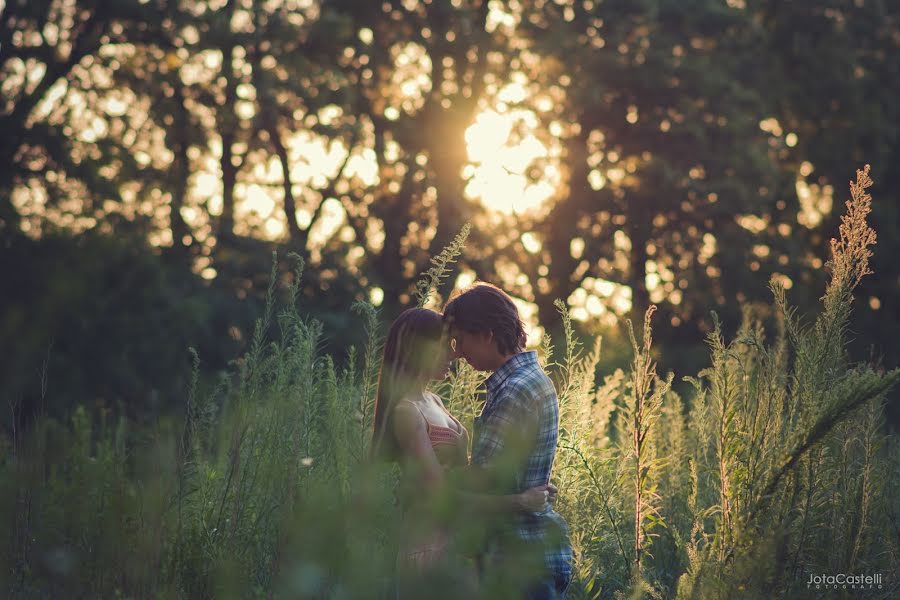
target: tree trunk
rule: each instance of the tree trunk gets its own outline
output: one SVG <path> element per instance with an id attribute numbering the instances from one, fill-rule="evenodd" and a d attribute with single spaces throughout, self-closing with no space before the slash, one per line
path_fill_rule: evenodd
<path id="1" fill-rule="evenodd" d="M 19 234 L 21 217 L 12 203 L 12 198 L 13 182 L 10 180 L 0 182 L 0 246 L 6 247 L 8 241 Z M 5 159 L 5 157 L 0 157 L 1 163 L 7 165 L 11 164 L 11 159 Z"/>
<path id="2" fill-rule="evenodd" d="M 297 220 L 296 203 L 293 193 L 293 186 L 290 173 L 290 164 L 287 150 L 283 142 L 274 119 L 267 119 L 267 129 L 269 136 L 279 160 L 283 173 L 283 190 L 284 194 L 283 209 L 287 222 L 289 237 L 292 245 L 298 248 L 301 252 L 305 253 L 308 234 L 308 230 L 302 231 Z"/>
<path id="3" fill-rule="evenodd" d="M 408 227 L 409 203 L 408 189 L 405 185 L 398 194 L 384 197 L 379 200 L 387 209 L 379 215 L 383 219 L 385 233 L 383 248 L 374 262 L 375 266 L 374 272 L 379 274 L 379 283 L 384 293 L 382 312 L 386 318 L 393 319 L 402 309 L 412 307 L 412 300 L 401 302 L 400 296 L 410 291 L 410 282 L 403 275 L 402 265 L 405 258 L 402 252 L 401 241 Z"/>
<path id="4" fill-rule="evenodd" d="M 631 242 L 631 251 L 629 259 L 629 272 L 627 278 L 628 284 L 632 291 L 632 306 L 629 315 L 636 334 L 641 330 L 645 313 L 650 304 L 649 294 L 646 284 L 646 263 L 648 259 L 647 246 L 650 233 L 641 219 L 646 219 L 646 215 L 638 215 L 634 209 L 629 207 L 626 226 L 626 232 Z M 634 198 L 627 205 L 633 207 L 639 204 Z"/>
<path id="5" fill-rule="evenodd" d="M 540 321 L 548 333 L 561 331 L 561 316 L 553 301 L 557 299 L 566 302 L 574 290 L 580 285 L 580 281 L 573 281 L 572 275 L 580 261 L 571 256 L 571 242 L 574 230 L 580 212 L 577 207 L 587 205 L 586 199 L 594 193 L 588 182 L 587 139 L 590 129 L 583 126 L 579 134 L 568 140 L 567 147 L 568 164 L 570 165 L 569 194 L 556 203 L 546 221 L 547 225 L 544 236 L 544 247 L 551 258 L 546 277 L 549 283 L 549 290 L 546 294 L 536 295 Z M 532 278 L 538 277 L 536 272 L 531 274 Z"/>
<path id="6" fill-rule="evenodd" d="M 260 43 L 257 43 L 251 52 L 253 62 L 252 69 L 253 84 L 256 89 L 257 106 L 260 116 L 262 128 L 266 131 L 281 166 L 283 175 L 283 210 L 286 220 L 290 245 L 306 258 L 306 248 L 309 230 L 301 231 L 296 214 L 296 202 L 294 197 L 288 152 L 278 128 L 278 109 L 273 104 L 268 84 L 263 72 L 261 57 Z M 253 8 L 254 24 L 257 36 L 266 29 L 268 22 L 258 2 Z"/>
<path id="7" fill-rule="evenodd" d="M 222 49 L 223 57 L 222 72 L 226 80 L 224 105 L 219 108 L 218 125 L 222 143 L 222 155 L 220 163 L 222 172 L 223 192 L 223 200 L 222 213 L 219 220 L 218 235 L 220 242 L 233 239 L 235 201 L 234 200 L 234 189 L 239 168 L 239 163 L 234 155 L 232 147 L 236 139 L 235 132 L 237 128 L 235 109 L 237 83 L 234 76 L 233 57 L 233 52 L 235 45 L 230 27 L 237 5 L 236 0 L 230 0 L 225 8 L 225 25 L 228 29 L 227 34 L 227 40 Z"/>
<path id="8" fill-rule="evenodd" d="M 190 171 L 190 161 L 188 156 L 189 138 L 189 114 L 184 102 L 184 91 L 179 81 L 175 87 L 177 103 L 175 105 L 175 128 L 174 133 L 176 138 L 173 147 L 175 157 L 174 165 L 176 172 L 170 207 L 170 224 L 173 240 L 173 249 L 179 254 L 186 254 L 193 245 L 193 240 L 190 228 L 184 220 L 180 212 L 186 198 Z"/>
<path id="9" fill-rule="evenodd" d="M 451 139 L 443 139 L 444 143 L 440 148 L 432 147 L 431 154 L 436 186 L 438 191 L 437 206 L 437 230 L 429 245 L 429 257 L 435 257 L 448 245 L 459 232 L 467 218 L 465 209 L 464 186 L 460 173 L 465 161 L 464 135 L 460 132 Z M 455 277 L 448 277 L 436 291 L 442 298 L 446 298 L 453 289 Z"/>
<path id="10" fill-rule="evenodd" d="M 488 49 L 491 44 L 491 36 L 485 32 L 489 11 L 488 2 L 481 2 L 473 20 L 473 33 L 467 44 L 454 45 L 444 49 L 440 44 L 430 47 L 433 68 L 431 74 L 433 90 L 422 116 L 425 132 L 434 132 L 434 135 L 425 134 L 427 149 L 435 176 L 435 182 L 438 193 L 437 207 L 438 217 L 437 231 L 429 246 L 429 256 L 436 256 L 459 232 L 464 223 L 471 219 L 464 193 L 465 185 L 461 173 L 468 159 L 464 130 L 474 119 L 479 110 L 478 102 L 484 91 Z M 442 38 L 446 33 L 452 13 L 445 4 L 435 3 L 428 11 L 430 27 Z M 460 84 L 459 91 L 448 97 L 440 93 L 444 78 L 443 60 L 445 56 L 453 57 L 456 70 L 456 79 Z M 453 289 L 454 278 L 450 277 L 436 291 L 445 299 Z M 468 95 L 463 90 L 465 81 L 471 86 Z M 444 108 L 442 102 L 450 100 L 449 108 Z M 476 231 L 470 240 L 479 237 Z"/>

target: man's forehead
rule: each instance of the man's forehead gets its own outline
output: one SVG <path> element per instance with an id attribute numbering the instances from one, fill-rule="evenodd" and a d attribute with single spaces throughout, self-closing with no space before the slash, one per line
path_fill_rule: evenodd
<path id="1" fill-rule="evenodd" d="M 451 325 L 448 325 L 443 328 L 442 333 L 442 337 L 445 341 L 448 340 L 452 341 L 460 337 L 463 332 L 457 328 L 456 328 Z"/>
<path id="2" fill-rule="evenodd" d="M 463 338 L 476 340 L 484 334 L 478 332 L 468 331 L 464 329 L 451 327 L 449 330 L 449 335 L 454 338 Z"/>

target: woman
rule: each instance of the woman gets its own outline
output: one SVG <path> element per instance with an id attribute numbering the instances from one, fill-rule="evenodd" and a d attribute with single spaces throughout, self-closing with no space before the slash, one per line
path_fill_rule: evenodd
<path id="1" fill-rule="evenodd" d="M 477 511 L 539 511 L 545 508 L 552 488 L 548 486 L 532 488 L 519 494 L 502 496 L 462 493 L 452 490 L 447 483 L 447 470 L 468 465 L 468 431 L 446 409 L 438 396 L 426 390 L 428 381 L 447 377 L 451 363 L 456 357 L 450 348 L 440 313 L 414 307 L 403 312 L 392 325 L 385 344 L 376 400 L 372 452 L 373 458 L 399 462 L 403 472 L 403 526 L 397 560 L 399 570 L 421 574 L 447 558 L 452 537 L 446 525 L 441 524 L 435 508 L 451 498 Z"/>

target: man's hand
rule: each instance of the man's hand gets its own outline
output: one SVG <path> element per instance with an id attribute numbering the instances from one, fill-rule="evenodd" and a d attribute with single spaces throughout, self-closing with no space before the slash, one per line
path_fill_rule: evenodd
<path id="1" fill-rule="evenodd" d="M 556 498 L 558 492 L 558 488 L 552 484 L 548 484 L 531 488 L 517 495 L 517 503 L 522 510 L 528 512 L 541 512 L 549 508 Z"/>
<path id="2" fill-rule="evenodd" d="M 551 483 L 548 483 L 546 487 L 548 494 L 548 501 L 550 504 L 554 504 L 556 500 L 558 492 L 559 491 L 557 487 Z"/>

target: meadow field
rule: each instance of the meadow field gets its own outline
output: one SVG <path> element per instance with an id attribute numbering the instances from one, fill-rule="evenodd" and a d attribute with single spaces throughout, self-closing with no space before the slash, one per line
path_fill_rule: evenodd
<path id="1" fill-rule="evenodd" d="M 471 569 L 499 521 L 468 506 L 452 484 L 422 503 L 433 525 L 452 529 L 457 550 L 423 580 L 396 571 L 409 487 L 399 467 L 369 459 L 383 346 L 392 323 L 410 306 L 441 310 L 453 293 L 481 280 L 494 284 L 514 299 L 533 349 L 559 392 L 560 426 L 552 479 L 575 554 L 569 600 L 900 599 L 900 137 L 900 1 L 864 0 L 0 0 L 0 599 L 117 598 L 151 599 L 344 598 L 517 598 L 535 569 L 515 552 L 474 584 Z M 461 360 L 432 388 L 470 432 L 485 403 L 485 374 Z"/>
<path id="2" fill-rule="evenodd" d="M 773 282 L 769 309 L 745 310 L 741 328 L 728 337 L 718 323 L 708 337 L 709 365 L 698 373 L 657 373 L 652 306 L 631 337 L 633 358 L 628 369 L 598 373 L 602 340 L 579 341 L 565 303 L 558 302 L 565 336 L 540 340 L 540 358 L 558 388 L 561 414 L 560 443 L 552 480 L 561 490 L 555 507 L 568 521 L 577 562 L 568 598 L 893 598 L 899 591 L 900 450 L 883 423 L 885 395 L 897 382 L 900 372 L 851 362 L 845 349 L 854 291 L 868 271 L 875 234 L 866 221 L 870 205 L 868 167 L 857 174 L 828 263 L 829 280 L 816 313 L 798 314 L 784 288 Z M 0 585 L 9 598 L 391 598 L 398 510 L 395 497 L 397 470 L 376 470 L 367 459 L 380 346 L 386 325 L 373 305 L 362 301 L 346 307 L 346 316 L 366 331 L 367 343 L 342 357 L 322 352 L 323 324 L 306 316 L 300 292 L 304 261 L 293 255 L 294 277 L 284 290 L 273 266 L 266 305 L 247 350 L 216 383 L 201 382 L 199 355 L 179 412 L 147 424 L 80 407 L 65 419 L 41 416 L 3 440 L 1 472 Z M 469 429 L 483 401 L 482 375 L 460 363 L 449 378 L 433 387 Z M 425 306 L 463 248 L 467 228 L 432 263 L 417 287 L 419 304 Z M 841 573 L 877 577 L 878 583 L 832 589 L 809 584 L 811 577 Z M 483 597 L 507 597 L 515 569 L 484 582 Z M 452 573 L 437 573 L 421 597 L 452 597 Z M 671 390 L 674 377 L 691 383 L 686 397 Z M 478 523 L 456 519 L 460 536 Z"/>

